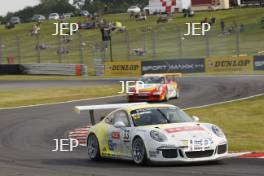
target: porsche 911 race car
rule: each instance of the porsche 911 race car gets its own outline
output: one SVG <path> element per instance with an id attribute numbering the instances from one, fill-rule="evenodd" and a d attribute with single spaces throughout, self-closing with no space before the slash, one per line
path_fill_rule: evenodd
<path id="1" fill-rule="evenodd" d="M 149 161 L 156 162 L 194 162 L 211 161 L 223 159 L 228 155 L 228 145 L 226 137 L 220 128 L 215 125 L 207 123 L 200 123 L 198 117 L 191 117 L 178 107 L 172 105 L 162 104 L 131 103 L 129 104 L 120 104 L 100 105 L 75 107 L 77 112 L 88 111 L 90 112 L 91 121 L 93 125 L 89 130 L 87 141 L 88 157 L 92 160 L 98 160 L 103 157 L 132 160 L 139 165 L 145 164 Z M 103 110 L 106 109 L 116 109 L 104 118 L 98 123 L 94 125 L 94 110 Z"/>
<path id="2" fill-rule="evenodd" d="M 179 98 L 179 90 L 180 92 L 179 86 L 176 81 L 176 77 L 182 76 L 182 74 L 178 73 L 174 73 L 176 74 L 146 74 L 141 77 L 139 81 L 144 82 L 143 87 L 137 88 L 138 87 L 132 88 L 128 94 L 128 101 L 130 102 L 143 101 L 166 101 L 172 98 Z"/>

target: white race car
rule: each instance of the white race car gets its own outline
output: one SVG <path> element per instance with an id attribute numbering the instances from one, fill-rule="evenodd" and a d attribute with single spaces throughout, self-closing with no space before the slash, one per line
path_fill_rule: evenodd
<path id="1" fill-rule="evenodd" d="M 198 117 L 191 117 L 182 110 L 177 107 L 172 105 L 162 104 L 132 103 L 128 104 L 113 104 L 105 105 L 83 106 L 75 107 L 77 112 L 90 111 L 90 115 L 93 126 L 90 128 L 87 139 L 88 157 L 92 160 L 97 160 L 103 157 L 107 157 L 121 159 L 129 159 L 140 165 L 145 164 L 149 161 L 158 162 L 197 162 L 218 160 L 226 158 L 228 153 L 228 146 L 226 137 L 220 128 L 215 125 L 207 123 L 200 123 Z M 96 124 L 94 122 L 94 110 L 101 110 L 103 109 L 116 109 Z"/>

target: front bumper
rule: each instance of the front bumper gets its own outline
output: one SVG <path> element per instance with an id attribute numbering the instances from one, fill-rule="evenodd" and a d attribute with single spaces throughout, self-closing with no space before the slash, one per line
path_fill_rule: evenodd
<path id="1" fill-rule="evenodd" d="M 149 159 L 150 161 L 157 162 L 180 162 L 185 163 L 198 162 L 202 162 L 219 160 L 227 158 L 228 154 L 228 148 L 227 144 L 223 144 L 219 145 L 214 148 L 207 149 L 203 151 L 189 151 L 185 148 L 172 148 L 160 147 L 155 150 L 150 150 L 148 151 Z"/>

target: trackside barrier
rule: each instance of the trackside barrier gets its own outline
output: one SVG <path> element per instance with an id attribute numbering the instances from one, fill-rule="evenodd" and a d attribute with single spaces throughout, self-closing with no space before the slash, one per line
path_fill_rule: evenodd
<path id="1" fill-rule="evenodd" d="M 260 56 L 254 56 L 254 70 L 257 71 L 264 71 L 264 55 Z"/>
<path id="2" fill-rule="evenodd" d="M 105 65 L 104 69 L 105 76 L 140 76 L 141 74 L 141 62 L 139 61 L 121 61 L 119 62 L 106 62 Z"/>
<path id="3" fill-rule="evenodd" d="M 142 62 L 142 74 L 155 73 L 201 73 L 205 72 L 205 59 L 203 58 L 187 58 L 185 59 L 177 59 L 165 60 L 145 61 Z"/>
<path id="4" fill-rule="evenodd" d="M 78 76 L 87 75 L 88 71 L 88 69 L 86 65 L 82 64 L 42 64 L 24 64 L 22 65 L 23 69 L 23 73 L 25 74 L 36 75 L 57 75 L 74 76 Z"/>
<path id="5" fill-rule="evenodd" d="M 251 56 L 238 56 L 240 57 L 234 56 L 225 56 L 221 57 L 210 57 L 205 59 L 206 62 L 205 63 L 206 72 L 208 73 L 229 72 L 252 72 L 254 63 L 253 62 L 253 57 Z"/>
<path id="6" fill-rule="evenodd" d="M 20 66 L 22 65 L 16 64 L 0 64 L 0 75 L 17 75 L 22 74 L 23 70 L 24 69 Z"/>

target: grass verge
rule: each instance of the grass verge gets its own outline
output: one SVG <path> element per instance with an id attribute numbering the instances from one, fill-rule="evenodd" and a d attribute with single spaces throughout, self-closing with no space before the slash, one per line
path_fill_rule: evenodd
<path id="1" fill-rule="evenodd" d="M 221 127 L 225 133 L 228 139 L 229 143 L 229 151 L 249 151 L 264 152 L 264 129 L 263 131 L 264 123 L 264 96 L 258 97 L 242 101 L 235 102 L 203 108 L 197 109 L 191 109 L 186 111 L 190 114 L 199 116 L 201 121 L 206 122 L 213 123 Z"/>
<path id="2" fill-rule="evenodd" d="M 0 90 L 0 108 L 7 108 L 20 106 L 33 105 L 47 103 L 53 103 L 74 100 L 83 99 L 106 96 L 115 95 L 120 91 L 120 85 L 116 85 L 106 86 L 101 85 L 99 86 L 80 87 L 62 88 L 48 88 L 30 89 L 8 90 Z"/>
<path id="3" fill-rule="evenodd" d="M 92 80 L 103 79 L 122 78 L 126 78 L 129 76 L 122 76 L 124 75 L 116 76 L 90 76 L 86 77 L 68 76 L 57 76 L 47 75 L 49 76 L 41 75 L 1 75 L 0 77 L 0 81 L 4 81 L 31 80 L 37 80 L 35 81 L 44 80 L 85 80 L 83 79 Z M 264 71 L 254 71 L 252 72 L 235 72 L 217 73 L 195 73 L 185 74 L 183 75 L 192 76 L 225 76 L 234 75 L 232 76 L 247 75 L 264 75 Z M 130 76 L 133 77 L 138 77 L 136 76 Z"/>

